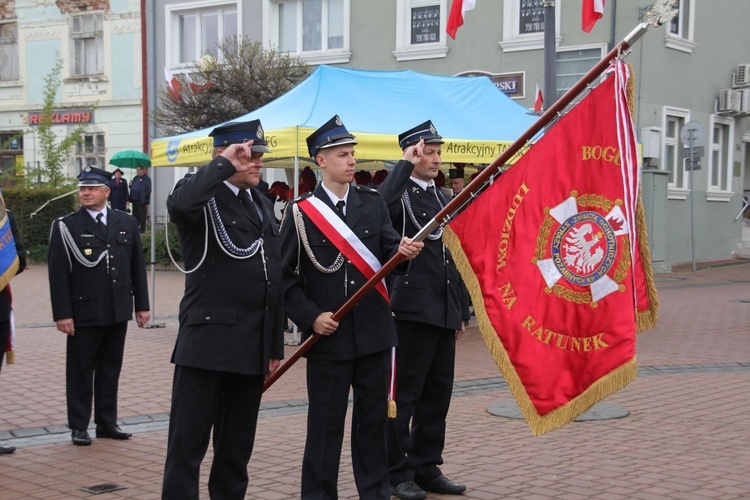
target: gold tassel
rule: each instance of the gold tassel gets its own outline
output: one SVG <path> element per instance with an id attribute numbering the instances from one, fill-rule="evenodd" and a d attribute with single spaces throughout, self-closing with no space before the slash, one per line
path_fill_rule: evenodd
<path id="1" fill-rule="evenodd" d="M 13 351 L 10 351 L 6 352 L 6 362 L 9 366 L 10 365 L 15 363 L 15 352 Z"/>
<path id="2" fill-rule="evenodd" d="M 391 419 L 395 419 L 397 416 L 397 406 L 395 401 L 393 400 L 388 400 L 387 415 L 387 417 Z"/>

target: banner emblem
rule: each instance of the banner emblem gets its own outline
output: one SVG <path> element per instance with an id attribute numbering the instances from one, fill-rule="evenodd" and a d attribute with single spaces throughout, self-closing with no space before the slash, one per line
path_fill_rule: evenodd
<path id="1" fill-rule="evenodd" d="M 597 307 L 597 303 L 611 293 L 626 291 L 622 282 L 627 276 L 630 265 L 628 226 L 622 207 L 622 200 L 612 201 L 601 195 L 589 194 L 577 197 L 577 191 L 572 191 L 570 197 L 555 207 L 545 209 L 546 216 L 539 230 L 533 263 L 537 266 L 548 287 L 545 291 L 555 293 L 559 298 L 573 302 Z"/>
<path id="2" fill-rule="evenodd" d="M 180 140 L 175 140 L 173 141 L 169 141 L 167 146 L 166 153 L 167 158 L 170 163 L 176 162 L 179 150 Z"/>

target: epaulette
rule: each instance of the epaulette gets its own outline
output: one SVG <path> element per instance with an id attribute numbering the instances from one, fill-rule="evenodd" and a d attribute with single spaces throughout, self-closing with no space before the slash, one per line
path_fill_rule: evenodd
<path id="1" fill-rule="evenodd" d="M 119 213 L 130 215 L 132 215 L 129 212 L 118 209 L 111 209 Z"/>
<path id="2" fill-rule="evenodd" d="M 70 213 L 63 215 L 57 218 L 57 220 L 62 220 L 72 216 L 77 212 L 70 212 Z"/>
<path id="3" fill-rule="evenodd" d="M 308 193 L 303 193 L 303 194 L 297 197 L 292 200 L 292 203 L 296 203 L 307 198 L 308 198 L 314 194 L 311 192 L 306 192 Z"/>
<path id="4" fill-rule="evenodd" d="M 356 191 L 362 193 L 370 193 L 379 194 L 377 190 L 377 189 L 367 186 L 362 185 L 362 186 L 358 185 L 354 187 Z"/>

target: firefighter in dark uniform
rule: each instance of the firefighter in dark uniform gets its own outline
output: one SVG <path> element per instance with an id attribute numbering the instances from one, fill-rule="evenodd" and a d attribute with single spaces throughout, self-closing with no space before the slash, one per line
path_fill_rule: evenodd
<path id="1" fill-rule="evenodd" d="M 307 138 L 310 157 L 315 159 L 322 172 L 322 183 L 287 208 L 281 231 L 286 313 L 303 332 L 305 338 L 315 333 L 325 336 L 307 353 L 307 386 L 309 403 L 306 441 L 302 467 L 301 499 L 336 499 L 340 457 L 350 388 L 354 399 L 351 436 L 353 472 L 360 499 L 386 499 L 390 497 L 385 442 L 390 348 L 396 345 L 396 333 L 389 304 L 377 290 L 373 290 L 337 323 L 331 315 L 366 282 L 366 278 L 344 253 L 337 248 L 299 207 L 302 199 L 325 205 L 329 215 L 343 219 L 345 226 L 381 265 L 398 252 L 411 259 L 423 244 L 400 239 L 391 224 L 387 209 L 380 196 L 372 188 L 351 186 L 355 169 L 354 146 L 356 142 L 336 115 Z"/>
<path id="2" fill-rule="evenodd" d="M 108 185 L 113 173 L 87 165 L 78 177 L 80 209 L 53 222 L 49 244 L 48 267 L 52 310 L 57 329 L 67 334 L 66 385 L 68 424 L 72 431 L 72 442 L 76 445 L 88 445 L 92 442 L 87 430 L 91 416 L 93 395 L 96 437 L 127 439 L 132 435 L 117 427 L 117 395 L 128 321 L 132 319 L 134 305 L 138 327 L 144 327 L 150 318 L 145 265 L 137 221 L 129 214 L 107 208 Z"/>
<path id="3" fill-rule="evenodd" d="M 186 271 L 185 292 L 180 305 L 178 336 L 172 357 L 175 367 L 166 459 L 162 494 L 165 499 L 186 500 L 199 498 L 199 469 L 207 449 L 212 430 L 214 456 L 208 483 L 210 498 L 245 499 L 248 482 L 247 466 L 253 449 L 259 407 L 265 376 L 275 370 L 283 357 L 284 329 L 279 233 L 270 200 L 253 189 L 258 184 L 263 154 L 269 152 L 260 120 L 226 124 L 212 130 L 214 158 L 209 164 L 179 181 L 166 202 L 170 219 L 177 227 Z"/>
<path id="4" fill-rule="evenodd" d="M 425 498 L 428 491 L 446 494 L 459 494 L 465 491 L 465 486 L 446 479 L 440 469 L 445 438 L 446 418 L 450 403 L 453 384 L 456 338 L 464 329 L 469 317 L 468 297 L 452 257 L 441 241 L 442 229 L 437 229 L 424 240 L 425 247 L 418 257 L 408 263 L 408 269 L 396 269 L 391 276 L 391 304 L 395 316 L 399 345 L 397 349 L 397 418 L 389 421 L 388 438 L 388 457 L 391 486 L 395 495 L 403 499 Z M 427 121 L 401 134 L 398 139 L 404 155 L 378 189 L 388 207 L 394 226 L 406 236 L 412 237 L 448 203 L 449 199 L 434 184 L 441 162 L 441 145 L 443 141 L 431 122 Z"/>

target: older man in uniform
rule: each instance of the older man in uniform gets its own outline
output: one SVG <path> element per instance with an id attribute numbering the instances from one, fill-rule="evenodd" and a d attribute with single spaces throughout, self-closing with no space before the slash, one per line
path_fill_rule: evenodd
<path id="1" fill-rule="evenodd" d="M 354 400 L 351 437 L 353 472 L 360 499 L 386 499 L 390 497 L 385 442 L 387 411 L 387 387 L 389 351 L 396 343 L 396 334 L 384 287 L 372 291 L 338 322 L 332 319 L 333 313 L 367 281 L 367 277 L 398 252 L 411 259 L 423 245 L 406 239 L 399 243 L 399 236 L 392 226 L 385 204 L 375 190 L 363 186 L 351 187 L 355 171 L 354 146 L 356 142 L 337 115 L 307 138 L 310 157 L 315 159 L 322 172 L 322 182 L 287 209 L 281 230 L 286 312 L 307 337 L 315 333 L 324 337 L 307 353 L 307 384 L 309 403 L 306 440 L 302 468 L 301 499 L 335 499 L 349 392 L 352 387 Z"/>
<path id="2" fill-rule="evenodd" d="M 456 196 L 464 189 L 465 185 L 465 174 L 463 164 L 453 164 L 462 166 L 450 169 L 449 170 L 450 188 L 452 192 L 452 197 Z"/>
<path id="3" fill-rule="evenodd" d="M 392 276 L 391 303 L 395 317 L 399 343 L 396 352 L 397 367 L 397 418 L 389 422 L 388 453 L 390 480 L 393 494 L 402 499 L 424 499 L 429 491 L 445 494 L 462 494 L 466 486 L 450 481 L 440 470 L 445 439 L 446 418 L 450 403 L 453 383 L 456 339 L 469 319 L 468 298 L 451 255 L 441 241 L 442 229 L 437 229 L 424 240 L 424 249 L 405 269 L 397 269 Z M 443 141 L 430 120 L 399 135 L 399 143 L 405 155 L 378 189 L 386 203 L 395 227 L 403 231 L 403 236 L 415 236 L 450 200 L 434 185 L 441 163 L 441 145 Z"/>
<path id="4" fill-rule="evenodd" d="M 214 159 L 196 173 L 179 181 L 166 202 L 170 218 L 178 228 L 183 257 L 187 270 L 185 292 L 180 305 L 178 337 L 172 358 L 175 367 L 165 470 L 162 495 L 164 499 L 186 500 L 199 498 L 199 469 L 207 449 L 212 429 L 214 457 L 208 482 L 209 496 L 226 500 L 245 498 L 248 481 L 247 467 L 253 448 L 259 407 L 265 376 L 277 368 L 283 355 L 284 316 L 282 299 L 279 233 L 270 200 L 256 191 L 264 153 L 270 152 L 259 120 L 226 124 L 212 130 Z"/>
<path id="5" fill-rule="evenodd" d="M 67 335 L 66 384 L 68 423 L 72 431 L 72 442 L 76 445 L 89 445 L 92 441 L 87 431 L 92 411 L 92 396 L 95 409 L 96 437 L 127 439 L 132 435 L 122 431 L 117 424 L 117 395 L 128 321 L 132 319 L 134 304 L 138 327 L 144 327 L 150 318 L 145 265 L 137 221 L 130 214 L 106 208 L 111 172 L 87 165 L 78 177 L 80 209 L 53 222 L 49 245 L 48 268 L 53 316 L 57 329 Z"/>

